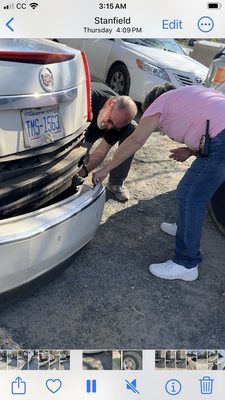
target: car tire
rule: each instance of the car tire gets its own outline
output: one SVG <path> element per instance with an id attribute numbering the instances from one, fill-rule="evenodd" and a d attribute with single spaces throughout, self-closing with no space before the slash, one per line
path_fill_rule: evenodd
<path id="1" fill-rule="evenodd" d="M 192 47 L 194 46 L 196 39 L 191 39 L 188 41 L 188 45 Z"/>
<path id="2" fill-rule="evenodd" d="M 141 370 L 142 368 L 142 359 L 140 355 L 136 352 L 124 352 L 123 355 L 123 360 L 122 367 L 123 365 L 123 370 Z"/>
<path id="3" fill-rule="evenodd" d="M 113 66 L 110 70 L 108 74 L 106 83 L 110 88 L 120 95 L 129 95 L 130 85 L 130 76 L 128 70 L 126 66 L 121 64 L 120 64 Z"/>
<path id="4" fill-rule="evenodd" d="M 225 210 L 224 206 L 225 192 L 225 183 L 223 183 L 215 193 L 209 203 L 208 207 L 209 213 L 218 229 L 224 236 L 225 234 Z"/>

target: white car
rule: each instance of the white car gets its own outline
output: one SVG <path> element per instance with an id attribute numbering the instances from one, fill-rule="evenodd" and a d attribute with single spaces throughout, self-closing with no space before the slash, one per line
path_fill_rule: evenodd
<path id="1" fill-rule="evenodd" d="M 0 91 L 0 256 L 1 260 L 0 279 L 0 290 L 1 294 L 27 283 L 66 261 L 93 237 L 98 227 L 103 210 L 105 193 L 101 185 L 94 188 L 77 186 L 74 177 L 78 170 L 78 162 L 87 151 L 81 146 L 85 131 L 91 118 L 90 91 L 90 77 L 86 58 L 84 53 L 74 49 L 70 49 L 48 40 L 0 39 L 0 74 L 1 78 Z"/>
<path id="2" fill-rule="evenodd" d="M 145 97 L 153 87 L 168 81 L 176 87 L 187 85 L 203 84 L 207 74 L 208 68 L 189 57 L 174 39 L 57 39 L 62 43 L 81 50 L 85 51 L 89 64 L 92 79 L 105 83 L 119 94 L 129 94 L 136 102 L 143 102 Z"/>

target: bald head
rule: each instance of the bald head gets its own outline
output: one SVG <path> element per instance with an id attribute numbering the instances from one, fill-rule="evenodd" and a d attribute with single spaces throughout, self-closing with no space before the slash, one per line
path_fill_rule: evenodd
<path id="1" fill-rule="evenodd" d="M 125 126 L 129 124 L 135 117 L 137 113 L 137 107 L 135 103 L 130 96 L 111 96 L 105 103 L 103 107 L 100 111 L 98 115 L 97 122 L 99 128 L 108 130 L 111 129 L 120 129 Z"/>
<path id="2" fill-rule="evenodd" d="M 137 113 L 137 107 L 135 103 L 131 97 L 123 95 L 124 96 L 116 96 L 114 102 L 114 106 L 115 110 L 117 110 L 122 111 L 127 118 L 129 124 L 135 117 Z"/>

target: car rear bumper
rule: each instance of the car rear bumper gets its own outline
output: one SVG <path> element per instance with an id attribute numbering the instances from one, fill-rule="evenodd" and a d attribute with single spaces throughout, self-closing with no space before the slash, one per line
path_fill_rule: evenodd
<path id="1" fill-rule="evenodd" d="M 55 204 L 30 213 L 7 219 L 0 222 L 0 255 L 1 259 L 0 274 L 0 295 L 28 283 L 62 263 L 80 249 L 92 239 L 99 225 L 104 206 L 105 196 L 105 191 L 102 185 L 98 185 L 93 189 L 87 186 L 82 187 L 81 192 Z"/>

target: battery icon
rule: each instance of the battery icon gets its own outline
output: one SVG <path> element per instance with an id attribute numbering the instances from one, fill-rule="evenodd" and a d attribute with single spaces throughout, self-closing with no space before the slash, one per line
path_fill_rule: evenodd
<path id="1" fill-rule="evenodd" d="M 221 3 L 217 2 L 211 2 L 207 4 L 207 7 L 210 9 L 220 9 L 222 7 Z"/>

